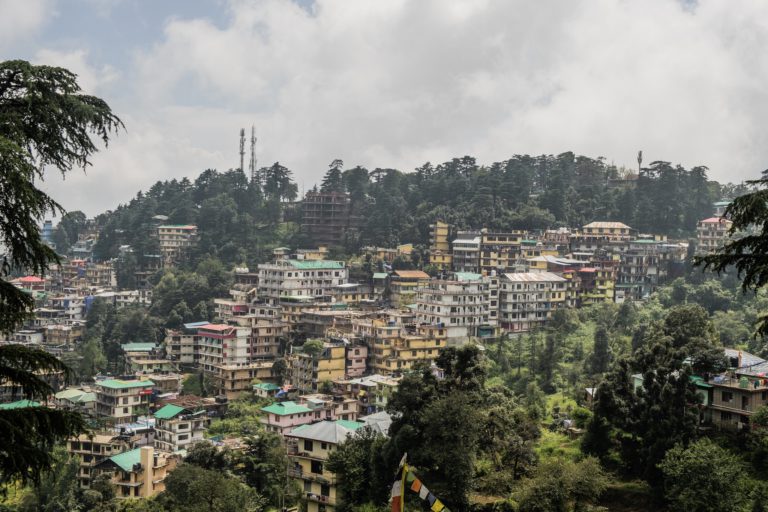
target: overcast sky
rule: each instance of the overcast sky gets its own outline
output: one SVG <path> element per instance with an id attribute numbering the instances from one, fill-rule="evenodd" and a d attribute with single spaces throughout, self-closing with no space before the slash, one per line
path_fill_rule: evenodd
<path id="1" fill-rule="evenodd" d="M 75 172 L 62 181 L 52 174 L 45 185 L 67 209 L 80 209 L 91 215 L 125 202 L 157 180 L 197 176 L 203 169 L 238 167 L 238 129 L 256 124 L 259 165 L 279 161 L 293 170 L 301 191 L 319 181 L 331 160 L 341 157 L 347 166 L 388 167 L 411 170 L 427 161 L 438 163 L 467 153 L 488 164 L 518 153 L 555 154 L 569 150 L 634 168 L 638 149 L 644 151 L 645 161 L 666 160 L 686 166 L 707 165 L 713 179 L 736 182 L 758 176 L 768 165 L 768 57 L 768 2 L 764 0 L 538 0 L 249 0 L 0 0 L 0 57 L 66 67 L 78 73 L 84 90 L 104 98 L 125 122 L 127 130 L 97 156 L 87 174 Z"/>

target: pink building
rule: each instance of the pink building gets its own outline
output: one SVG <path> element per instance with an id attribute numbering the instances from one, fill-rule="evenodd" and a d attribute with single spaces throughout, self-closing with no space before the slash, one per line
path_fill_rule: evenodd
<path id="1" fill-rule="evenodd" d="M 346 359 L 346 367 L 345 371 L 347 378 L 362 377 L 366 372 L 366 366 L 368 347 L 363 345 L 347 346 Z"/>
<path id="2" fill-rule="evenodd" d="M 313 411 L 305 405 L 296 403 L 292 401 L 274 403 L 261 409 L 265 414 L 260 420 L 265 426 L 268 431 L 275 432 L 283 435 L 300 425 L 312 423 L 315 420 Z"/>

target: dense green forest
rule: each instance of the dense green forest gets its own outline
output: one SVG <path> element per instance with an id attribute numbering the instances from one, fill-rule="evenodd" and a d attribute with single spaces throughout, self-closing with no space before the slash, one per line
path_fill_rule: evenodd
<path id="1" fill-rule="evenodd" d="M 723 185 L 708 179 L 706 167 L 683 168 L 660 160 L 642 168 L 632 186 L 621 185 L 629 172 L 596 159 L 567 153 L 556 156 L 517 155 L 505 161 L 482 166 L 469 155 L 434 166 L 428 162 L 411 172 L 388 169 L 343 168 L 343 162 L 335 160 L 326 172 L 319 189 L 327 191 L 344 191 L 350 193 L 352 214 L 360 219 L 359 228 L 349 230 L 343 247 L 334 249 L 350 255 L 366 245 L 389 246 L 409 242 L 425 247 L 429 239 L 429 225 L 439 218 L 461 229 L 486 227 L 499 230 L 525 229 L 532 230 L 562 226 L 577 227 L 597 219 L 621 221 L 641 231 L 684 237 L 694 234 L 697 221 L 712 214 L 712 202 L 746 192 L 745 186 Z M 277 163 L 261 170 L 267 178 L 263 187 L 249 181 L 241 170 L 219 171 L 207 170 L 192 182 L 188 178 L 159 182 L 124 205 L 95 218 L 102 232 L 94 251 L 97 260 L 118 257 L 120 245 L 130 245 L 134 251 L 123 264 L 126 276 L 145 254 L 157 254 L 157 241 L 148 237 L 156 215 L 168 216 L 168 223 L 198 224 L 200 241 L 188 256 L 191 269 L 204 257 L 215 256 L 227 265 L 259 263 L 269 258 L 271 249 L 276 246 L 307 247 L 307 237 L 300 232 L 301 211 L 291 171 Z M 71 243 L 72 235 L 58 234 L 65 248 Z M 73 231 L 71 218 L 58 229 Z"/>

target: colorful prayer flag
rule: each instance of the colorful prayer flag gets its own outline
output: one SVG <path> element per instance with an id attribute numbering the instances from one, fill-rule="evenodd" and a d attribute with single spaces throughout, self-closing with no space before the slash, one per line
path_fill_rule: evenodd
<path id="1" fill-rule="evenodd" d="M 423 500 L 427 499 L 428 495 L 430 494 L 428 489 L 423 483 L 419 491 L 419 497 Z"/>
<path id="2" fill-rule="evenodd" d="M 435 495 L 430 492 L 427 497 L 427 500 L 431 506 L 435 504 L 437 499 Z"/>
<path id="3" fill-rule="evenodd" d="M 431 507 L 432 512 L 439 512 L 443 511 L 445 507 L 444 506 L 442 502 L 438 499 L 436 499 L 434 504 Z"/>
<path id="4" fill-rule="evenodd" d="M 413 472 L 409 471 L 408 471 L 406 475 L 406 481 L 409 483 L 413 482 L 416 478 Z"/>
<path id="5" fill-rule="evenodd" d="M 421 482 L 417 477 L 413 482 L 410 488 L 412 491 L 418 493 L 422 486 Z"/>
<path id="6" fill-rule="evenodd" d="M 391 512 L 401 512 L 402 488 L 402 484 L 400 480 L 396 480 L 393 485 L 391 492 Z"/>

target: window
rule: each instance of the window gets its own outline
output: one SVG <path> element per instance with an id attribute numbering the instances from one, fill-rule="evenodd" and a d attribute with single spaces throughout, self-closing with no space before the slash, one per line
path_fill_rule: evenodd
<path id="1" fill-rule="evenodd" d="M 304 491 L 308 493 L 311 493 L 312 491 L 312 485 L 311 481 L 304 481 Z"/>
<path id="2" fill-rule="evenodd" d="M 313 442 L 310 440 L 304 440 L 304 450 L 309 452 L 312 451 L 313 451 Z"/>
<path id="3" fill-rule="evenodd" d="M 323 472 L 323 466 L 322 462 L 313 460 L 312 462 L 311 460 L 311 472 L 315 474 L 322 474 Z"/>
<path id="4" fill-rule="evenodd" d="M 722 401 L 725 402 L 732 402 L 733 400 L 733 393 L 731 392 L 726 391 L 722 391 Z"/>
<path id="5" fill-rule="evenodd" d="M 178 441 L 184 441 L 188 439 L 189 437 L 189 435 L 188 434 L 178 435 Z"/>
<path id="6" fill-rule="evenodd" d="M 732 417 L 732 413 L 728 412 L 721 411 L 721 420 L 724 421 L 731 421 Z"/>
<path id="7" fill-rule="evenodd" d="M 327 484 L 321 484 L 321 490 L 320 495 L 328 497 L 330 494 L 330 486 Z"/>
<path id="8" fill-rule="evenodd" d="M 328 446 L 327 443 L 323 442 L 321 444 L 321 449 L 326 450 Z"/>

